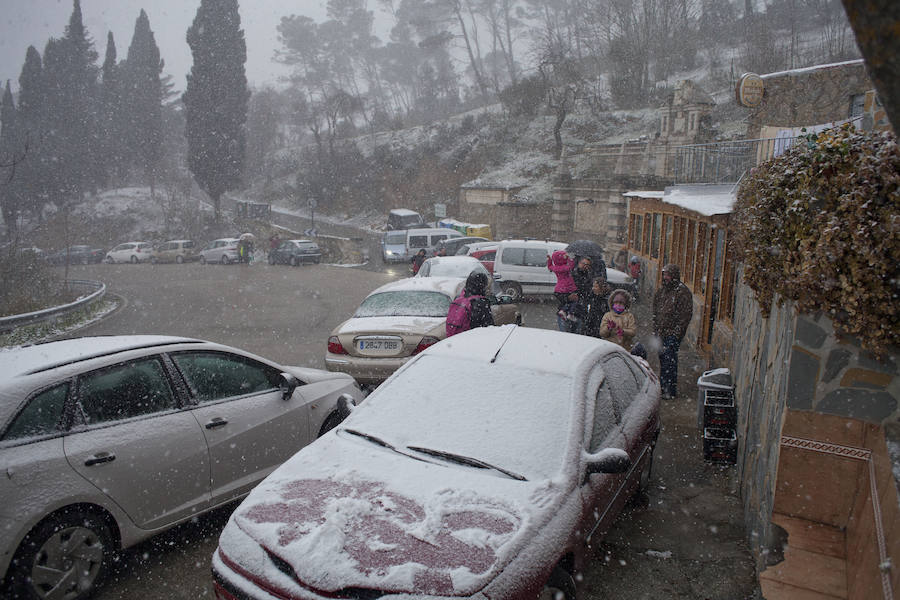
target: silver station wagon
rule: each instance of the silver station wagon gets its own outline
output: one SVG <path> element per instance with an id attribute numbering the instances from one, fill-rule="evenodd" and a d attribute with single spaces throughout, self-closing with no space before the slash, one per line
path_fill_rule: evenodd
<path id="1" fill-rule="evenodd" d="M 284 366 L 235 348 L 192 339 L 160 336 L 114 336 L 72 339 L 0 351 L 0 499 L 0 575 L 0 598 L 84 598 L 99 584 L 116 549 L 129 546 L 188 519 L 243 496 L 285 460 L 339 422 L 363 396 L 350 376 L 314 369 Z"/>

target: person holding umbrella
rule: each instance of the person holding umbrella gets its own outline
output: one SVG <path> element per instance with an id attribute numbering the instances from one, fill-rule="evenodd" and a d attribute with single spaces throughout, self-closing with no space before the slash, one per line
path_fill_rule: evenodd
<path id="1" fill-rule="evenodd" d="M 603 249 L 601 245 L 596 242 L 589 240 L 576 240 L 568 245 L 565 249 L 568 254 L 572 256 L 583 257 L 589 257 L 591 260 L 591 266 L 594 276 L 607 278 L 607 271 L 605 262 L 603 258 Z"/>

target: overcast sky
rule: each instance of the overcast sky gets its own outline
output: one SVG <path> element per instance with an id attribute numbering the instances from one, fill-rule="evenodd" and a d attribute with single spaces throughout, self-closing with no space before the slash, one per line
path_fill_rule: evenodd
<path id="1" fill-rule="evenodd" d="M 81 0 L 83 18 L 102 62 L 106 46 L 107 31 L 113 31 L 119 60 L 126 56 L 140 8 L 146 9 L 161 54 L 166 64 L 164 72 L 173 76 L 176 87 L 184 91 L 185 77 L 191 66 L 190 50 L 185 40 L 186 32 L 193 20 L 201 0 Z M 0 0 L 0 75 L 3 86 L 8 78 L 16 90 L 18 86 L 18 80 L 28 46 L 33 45 L 42 54 L 49 37 L 61 37 L 72 11 L 73 0 Z M 239 0 L 241 19 L 247 43 L 247 77 L 251 84 L 256 85 L 275 80 L 287 70 L 270 59 L 278 46 L 276 27 L 283 15 L 300 14 L 308 16 L 319 22 L 325 19 L 325 0 Z"/>

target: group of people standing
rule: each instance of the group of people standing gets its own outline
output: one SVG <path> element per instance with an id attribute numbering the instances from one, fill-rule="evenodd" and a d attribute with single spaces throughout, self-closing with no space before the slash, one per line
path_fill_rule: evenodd
<path id="1" fill-rule="evenodd" d="M 634 343 L 637 326 L 636 318 L 630 309 L 634 300 L 631 293 L 624 289 L 612 289 L 607 280 L 606 267 L 602 259 L 595 260 L 588 256 L 572 257 L 562 249 L 547 257 L 547 268 L 557 275 L 557 283 L 553 291 L 558 301 L 557 324 L 560 331 L 575 333 L 609 340 L 646 359 L 646 351 L 641 343 Z M 653 299 L 653 334 L 659 344 L 660 377 L 663 398 L 674 398 L 677 394 L 677 357 L 681 342 L 685 335 L 693 313 L 693 301 L 691 292 L 680 280 L 680 271 L 677 265 L 669 264 L 662 268 L 662 284 Z M 636 282 L 640 275 L 640 262 L 633 256 L 631 274 Z"/>

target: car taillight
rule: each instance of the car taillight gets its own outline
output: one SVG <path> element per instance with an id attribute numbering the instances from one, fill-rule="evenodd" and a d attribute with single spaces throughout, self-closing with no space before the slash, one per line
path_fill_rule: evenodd
<path id="1" fill-rule="evenodd" d="M 423 351 L 432 345 L 440 341 L 438 338 L 432 337 L 423 337 L 415 349 L 412 353 L 413 356 Z"/>
<path id="2" fill-rule="evenodd" d="M 328 341 L 327 349 L 329 353 L 334 354 L 348 354 L 347 352 L 336 336 L 331 336 Z"/>

